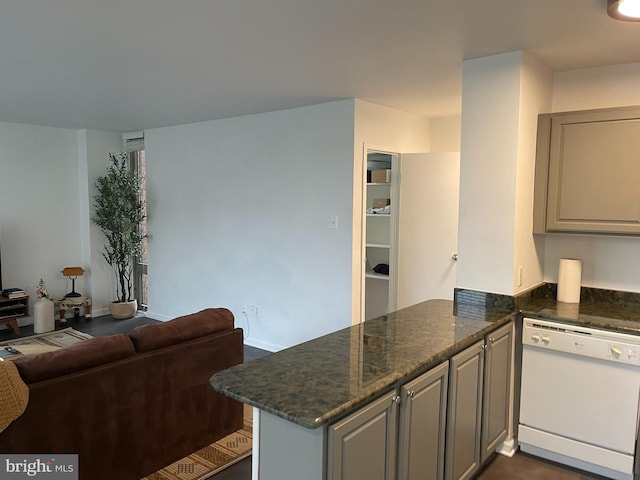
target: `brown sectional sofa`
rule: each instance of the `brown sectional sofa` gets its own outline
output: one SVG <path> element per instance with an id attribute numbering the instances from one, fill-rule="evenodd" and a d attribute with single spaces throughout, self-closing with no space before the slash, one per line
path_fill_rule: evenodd
<path id="1" fill-rule="evenodd" d="M 127 335 L 97 337 L 61 350 L 17 359 L 15 363 L 30 392 L 27 410 L 0 434 L 0 453 L 79 453 L 79 479 L 84 480 L 137 480 L 239 429 L 242 425 L 242 404 L 213 391 L 208 382 L 211 374 L 243 362 L 242 330 L 234 327 L 233 315 L 228 309 L 219 308 L 206 310 L 165 322 L 137 327 Z"/>

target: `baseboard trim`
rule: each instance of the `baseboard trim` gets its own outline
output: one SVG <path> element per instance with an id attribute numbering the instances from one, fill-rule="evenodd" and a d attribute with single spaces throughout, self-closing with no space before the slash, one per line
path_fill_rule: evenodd
<path id="1" fill-rule="evenodd" d="M 249 337 L 244 339 L 244 343 L 249 346 L 257 348 L 268 351 L 273 353 L 284 349 L 285 347 L 267 342 L 265 342 L 258 340 L 252 339 Z"/>
<path id="2" fill-rule="evenodd" d="M 92 317 L 96 317 L 110 315 L 110 313 L 108 309 L 108 307 L 103 307 L 98 309 L 94 308 L 92 310 Z"/>
<path id="3" fill-rule="evenodd" d="M 517 450 L 516 442 L 514 437 L 507 439 L 498 446 L 496 450 L 497 453 L 506 456 L 510 458 L 514 456 Z"/>
<path id="4" fill-rule="evenodd" d="M 151 311 L 147 311 L 146 313 L 145 311 L 145 317 L 155 320 L 162 321 L 167 321 L 177 317 L 175 316 L 169 316 L 165 315 L 155 312 Z"/>

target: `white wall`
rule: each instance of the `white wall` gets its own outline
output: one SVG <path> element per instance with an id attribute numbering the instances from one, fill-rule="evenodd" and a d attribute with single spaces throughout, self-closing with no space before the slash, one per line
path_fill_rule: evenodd
<path id="1" fill-rule="evenodd" d="M 145 131 L 150 239 L 149 244 L 150 316 L 165 319 L 210 307 L 223 306 L 233 310 L 237 326 L 245 327 L 246 343 L 271 350 L 278 350 L 344 327 L 351 323 L 351 258 L 354 102 L 347 100 L 308 107 Z M 242 315 L 242 307 L 258 304 L 260 316 Z M 330 214 L 339 216 L 339 229 L 331 230 L 329 224 Z"/>
<path id="2" fill-rule="evenodd" d="M 237 325 L 246 329 L 246 343 L 271 350 L 277 350 L 344 327 L 360 316 L 352 310 L 353 297 L 358 298 L 358 283 L 352 285 L 352 265 L 360 262 L 360 247 L 352 256 L 352 245 L 361 243 L 360 225 L 353 225 L 354 199 L 361 203 L 363 167 L 362 160 L 363 144 L 370 143 L 399 152 L 428 151 L 428 120 L 360 100 L 344 100 L 315 106 L 223 120 L 146 131 L 145 136 L 150 213 L 149 226 L 152 237 L 149 243 L 150 315 L 163 320 L 211 306 L 226 306 L 234 312 Z M 243 306 L 260 305 L 260 315 L 243 314 Z M 339 229 L 329 229 L 329 215 L 339 215 Z"/>
<path id="3" fill-rule="evenodd" d="M 353 286 L 352 309 L 352 323 L 358 323 L 363 317 L 364 306 L 363 287 L 363 229 L 362 216 L 364 209 L 364 197 L 363 186 L 365 181 L 366 161 L 366 149 L 368 148 L 397 153 L 417 153 L 428 152 L 430 148 L 430 127 L 428 119 L 410 114 L 386 107 L 356 99 L 355 104 L 355 128 L 353 148 L 352 166 L 353 170 L 352 176 L 353 208 L 352 214 L 354 219 L 352 243 L 353 254 L 352 261 L 352 278 Z"/>
<path id="4" fill-rule="evenodd" d="M 463 288 L 500 293 L 511 294 L 514 250 L 515 188 L 519 114 L 521 63 L 522 56 L 519 51 L 506 54 L 465 61 L 463 65 L 462 118 L 462 134 L 461 149 L 458 260 L 456 286 Z"/>
<path id="5" fill-rule="evenodd" d="M 102 253 L 105 239 L 98 227 L 91 222 L 94 198 L 96 193 L 95 184 L 98 177 L 105 174 L 110 161 L 107 153 L 123 151 L 123 141 L 120 133 L 91 130 L 79 130 L 78 135 L 78 149 L 79 155 L 78 166 L 80 174 L 80 200 L 82 221 L 81 225 L 82 245 L 82 265 L 86 269 L 82 280 L 85 286 L 85 290 L 91 292 L 94 316 L 104 315 L 108 313 L 108 303 L 116 299 L 115 284 L 115 277 L 112 269 L 103 258 Z"/>
<path id="6" fill-rule="evenodd" d="M 640 104 L 640 90 L 637 85 L 640 77 L 640 63 L 627 64 L 576 70 L 556 73 L 553 77 L 553 92 L 552 107 L 554 112 L 599 108 L 620 107 Z"/>
<path id="7" fill-rule="evenodd" d="M 437 117 L 430 119 L 430 152 L 459 152 L 461 143 L 461 115 L 455 115 L 457 116 Z"/>
<path id="8" fill-rule="evenodd" d="M 532 155 L 535 150 L 532 126 L 538 112 L 553 112 L 636 105 L 640 104 L 640 64 L 617 65 L 557 73 L 552 77 L 552 101 L 549 105 L 548 73 L 528 55 L 523 56 L 520 98 L 518 132 L 512 132 L 503 122 L 514 97 L 508 86 L 516 83 L 511 74 L 499 61 L 512 59 L 518 52 L 465 62 L 463 83 L 463 90 L 461 196 L 459 245 L 458 286 L 507 294 L 518 293 L 543 281 L 556 282 L 559 258 L 575 257 L 583 259 L 583 286 L 640 292 L 640 276 L 628 265 L 640 257 L 640 238 L 575 235 L 556 235 L 530 236 L 530 216 Z M 504 156 L 505 165 L 499 165 L 501 154 L 482 157 L 486 145 L 482 142 L 498 135 L 503 138 L 495 152 L 504 152 L 510 143 L 517 140 L 518 165 L 515 184 L 509 182 L 510 175 L 508 157 Z M 516 208 L 513 239 L 513 266 L 509 267 L 509 245 L 501 244 L 508 237 L 510 209 L 514 204 Z M 479 70 L 483 71 L 488 79 L 484 93 L 478 90 Z M 522 264 L 524 273 L 523 286 L 518 286 L 518 268 Z M 483 261 L 496 261 L 492 271 Z M 471 104 L 467 92 L 473 94 L 475 103 Z M 499 184 L 503 192 L 494 192 Z M 509 201 L 509 196 L 515 193 L 514 201 Z M 491 270 L 493 275 L 482 274 Z M 515 192 L 508 191 L 514 185 Z M 473 261 L 468 259 L 471 252 Z"/>
<path id="9" fill-rule="evenodd" d="M 533 222 L 533 197 L 535 170 L 535 159 L 537 132 L 537 123 L 539 114 L 548 112 L 551 105 L 552 83 L 552 72 L 530 55 L 524 54 L 522 64 L 518 145 L 515 200 L 514 253 L 514 263 L 512 275 L 512 292 L 516 294 L 536 286 L 543 282 L 544 240 L 532 234 Z"/>
<path id="10" fill-rule="evenodd" d="M 550 282 L 557 282 L 558 260 L 564 257 L 574 257 L 583 259 L 583 285 L 592 287 L 640 292 L 640 278 L 636 266 L 640 258 L 640 238 L 564 235 L 545 235 L 545 246 L 544 280 Z M 640 63 L 561 72 L 554 75 L 552 112 L 556 112 L 621 106 L 640 105 Z"/>
<path id="11" fill-rule="evenodd" d="M 6 123 L 0 123 L 0 198 L 3 206 L 0 210 L 0 224 L 2 228 L 2 266 L 3 286 L 24 288 L 34 299 L 39 280 L 43 277 L 51 295 L 60 296 L 67 292 L 67 282 L 60 272 L 64 266 L 79 264 L 81 259 L 80 218 L 76 133 L 72 130 Z M 29 318 L 20 323 L 31 323 Z"/>
<path id="12" fill-rule="evenodd" d="M 525 52 L 511 52 L 505 54 L 465 61 L 463 68 L 462 122 L 460 203 L 457 280 L 458 287 L 512 295 L 540 283 L 542 275 L 539 247 L 531 234 L 535 145 L 538 114 L 549 108 L 551 80 L 550 73 Z M 523 266 L 522 282 L 518 271 Z"/>
<path id="13" fill-rule="evenodd" d="M 367 144 L 394 152 L 405 153 L 422 153 L 430 151 L 431 143 L 429 119 L 418 116 L 362 100 L 355 99 L 355 148 L 358 154 L 362 153 L 363 144 Z M 358 160 L 362 163 L 362 156 L 358 155 Z"/>
<path id="14" fill-rule="evenodd" d="M 0 225 L 2 229 L 2 267 L 3 285 L 24 288 L 35 300 L 35 290 L 42 276 L 52 297 L 60 298 L 71 289 L 71 283 L 59 273 L 66 266 L 83 266 L 88 274 L 76 280 L 76 291 L 93 296 L 95 311 L 105 313 L 108 293 L 103 292 L 108 281 L 91 274 L 96 253 L 88 243 L 97 241 L 89 234 L 89 184 L 103 169 L 94 167 L 111 151 L 121 149 L 122 143 L 120 135 L 108 132 L 80 131 L 0 122 L 0 199 L 4 206 L 0 211 Z M 21 319 L 21 324 L 33 323 L 31 318 Z"/>

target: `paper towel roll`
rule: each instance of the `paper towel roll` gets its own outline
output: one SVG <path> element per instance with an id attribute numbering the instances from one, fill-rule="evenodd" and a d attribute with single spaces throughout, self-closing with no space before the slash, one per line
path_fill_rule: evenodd
<path id="1" fill-rule="evenodd" d="M 557 291 L 557 302 L 574 303 L 580 303 L 581 271 L 582 263 L 580 259 L 561 258 L 559 264 Z"/>

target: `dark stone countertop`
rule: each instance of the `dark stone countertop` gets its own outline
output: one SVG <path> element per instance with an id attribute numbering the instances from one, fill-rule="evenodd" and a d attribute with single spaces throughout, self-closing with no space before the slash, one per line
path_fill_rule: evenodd
<path id="1" fill-rule="evenodd" d="M 537 301 L 523 305 L 520 311 L 525 317 L 557 321 L 578 325 L 640 335 L 640 309 L 636 306 L 627 307 L 611 306 L 594 303 L 566 304 L 552 300 L 545 301 L 537 300 Z"/>
<path id="2" fill-rule="evenodd" d="M 576 304 L 569 304 L 556 301 L 555 285 L 546 285 L 530 296 L 524 296 L 518 299 L 518 311 L 529 318 L 552 320 L 584 326 L 640 335 L 640 297 L 637 293 L 587 288 L 582 287 L 580 303 Z"/>
<path id="3" fill-rule="evenodd" d="M 332 333 L 259 359 L 221 371 L 211 377 L 210 383 L 214 390 L 307 428 L 317 428 L 354 411 L 368 402 L 445 360 L 480 339 L 487 333 L 510 321 L 516 315 L 513 310 L 488 308 L 476 305 L 456 304 L 448 300 L 430 300 L 373 320 Z"/>

